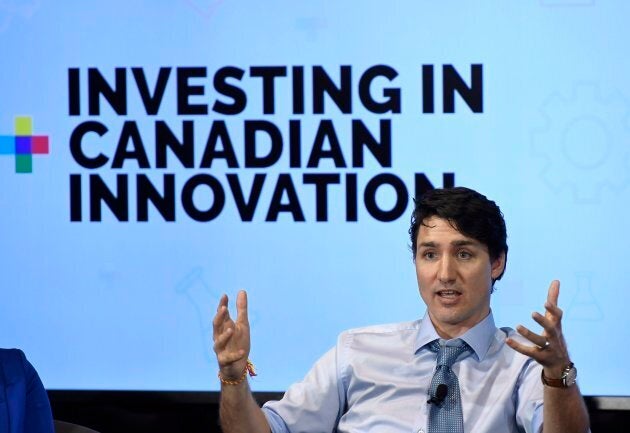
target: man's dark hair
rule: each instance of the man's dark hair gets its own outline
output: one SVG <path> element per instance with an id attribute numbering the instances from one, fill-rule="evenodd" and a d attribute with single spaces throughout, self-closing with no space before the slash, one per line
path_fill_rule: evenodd
<path id="1" fill-rule="evenodd" d="M 480 242 L 487 246 L 491 262 L 500 257 L 501 253 L 505 253 L 506 261 L 508 249 L 505 221 L 499 208 L 494 201 L 489 200 L 483 195 L 466 187 L 453 187 L 455 188 L 437 189 L 429 190 L 419 198 L 415 200 L 415 208 L 411 218 L 411 225 L 409 230 L 413 259 L 416 260 L 417 238 L 420 225 L 424 225 L 425 221 L 434 216 L 447 220 L 457 230 L 464 235 Z M 496 280 L 501 278 L 505 269 Z"/>

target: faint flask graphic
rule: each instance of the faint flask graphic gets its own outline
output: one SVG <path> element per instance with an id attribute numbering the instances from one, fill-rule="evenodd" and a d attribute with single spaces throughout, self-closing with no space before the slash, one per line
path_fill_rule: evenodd
<path id="1" fill-rule="evenodd" d="M 203 269 L 200 267 L 195 267 L 176 284 L 175 291 L 187 298 L 194 309 L 197 320 L 202 350 L 208 362 L 216 362 L 215 355 L 213 349 L 213 326 L 212 321 L 216 313 L 218 304 L 223 293 L 215 290 L 208 284 L 203 274 Z M 258 315 L 255 310 L 248 309 L 248 315 L 250 326 L 257 322 Z M 230 314 L 233 320 L 236 320 L 236 314 L 234 305 L 235 297 L 233 296 L 229 300 Z M 236 289 L 233 293 L 237 293 Z"/>
<path id="2" fill-rule="evenodd" d="M 566 311 L 568 319 L 572 320 L 587 321 L 599 321 L 604 318 L 604 314 L 593 293 L 592 288 L 593 275 L 590 273 L 581 272 L 576 274 L 577 280 L 577 289 L 573 298 L 569 304 Z"/>
<path id="3" fill-rule="evenodd" d="M 203 276 L 203 271 L 201 267 L 195 267 L 177 284 L 175 289 L 177 293 L 185 295 L 194 308 L 197 319 L 203 350 L 208 361 L 214 361 L 214 354 L 212 350 L 212 320 L 217 308 L 221 294 L 213 290 L 206 282 Z"/>

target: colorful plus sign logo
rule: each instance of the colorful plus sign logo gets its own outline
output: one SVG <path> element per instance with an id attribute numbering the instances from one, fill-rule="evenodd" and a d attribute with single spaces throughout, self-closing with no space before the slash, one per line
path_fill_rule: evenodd
<path id="1" fill-rule="evenodd" d="M 49 136 L 33 135 L 33 119 L 29 116 L 19 116 L 15 118 L 14 129 L 16 135 L 0 135 L 0 155 L 15 155 L 15 169 L 16 173 L 32 173 L 32 165 L 33 155 L 49 154 Z"/>

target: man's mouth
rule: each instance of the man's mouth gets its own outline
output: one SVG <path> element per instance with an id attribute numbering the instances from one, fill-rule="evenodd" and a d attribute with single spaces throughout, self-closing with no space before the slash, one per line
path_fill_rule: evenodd
<path id="1" fill-rule="evenodd" d="M 441 290 L 437 292 L 436 292 L 439 297 L 448 299 L 451 298 L 455 298 L 461 295 L 461 292 L 454 290 Z"/>

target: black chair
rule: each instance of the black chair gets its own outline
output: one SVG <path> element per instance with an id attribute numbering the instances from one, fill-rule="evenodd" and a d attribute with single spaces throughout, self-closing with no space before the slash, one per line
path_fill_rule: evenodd
<path id="1" fill-rule="evenodd" d="M 57 420 L 54 420 L 55 432 L 58 433 L 99 433 L 97 431 L 84 426 Z"/>

